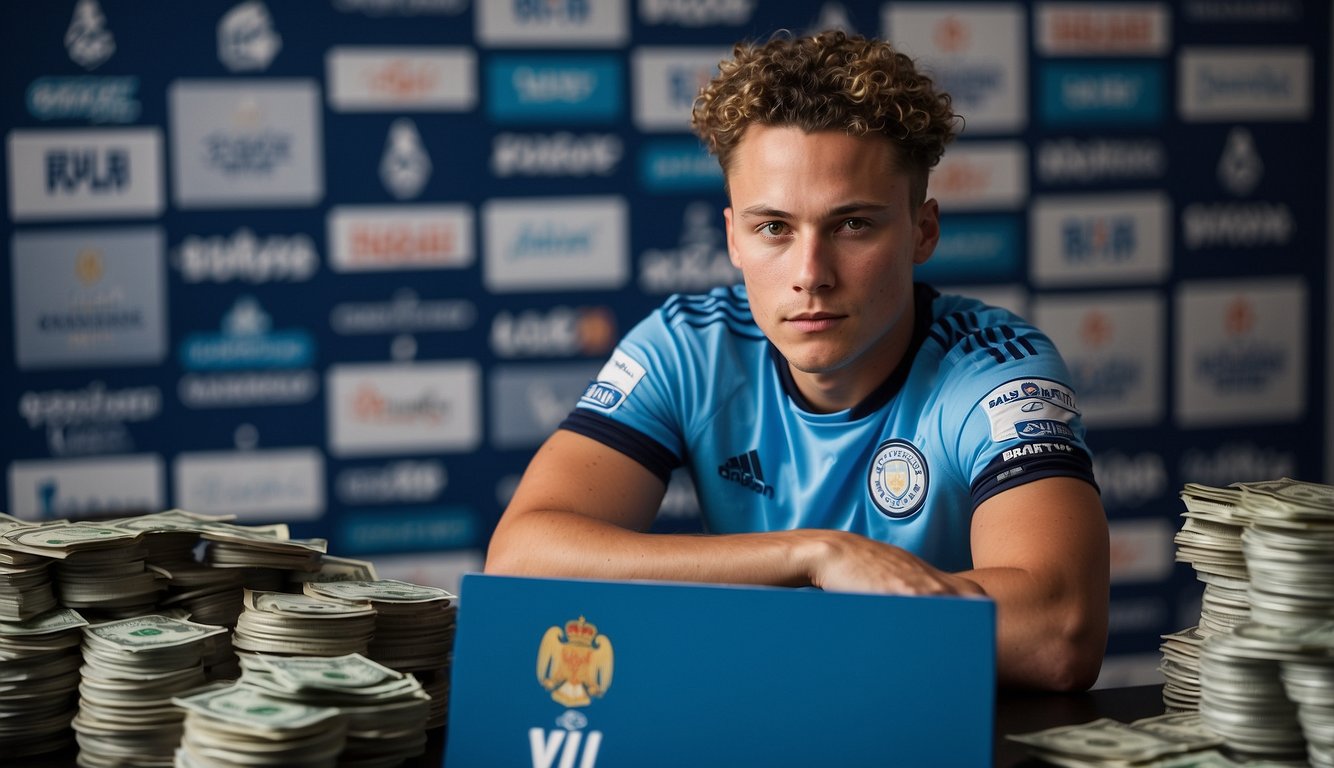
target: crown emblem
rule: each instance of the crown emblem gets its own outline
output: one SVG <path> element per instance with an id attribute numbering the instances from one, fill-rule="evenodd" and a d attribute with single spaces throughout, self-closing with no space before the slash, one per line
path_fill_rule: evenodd
<path id="1" fill-rule="evenodd" d="M 602 697 L 611 684 L 613 668 L 613 653 L 611 641 L 606 635 L 599 634 L 597 626 L 588 622 L 583 615 L 564 623 L 564 627 L 552 626 L 545 631 L 539 647 L 536 668 L 537 678 L 544 688 L 550 692 L 553 700 L 568 707 L 580 707 L 589 705 L 593 697 Z"/>

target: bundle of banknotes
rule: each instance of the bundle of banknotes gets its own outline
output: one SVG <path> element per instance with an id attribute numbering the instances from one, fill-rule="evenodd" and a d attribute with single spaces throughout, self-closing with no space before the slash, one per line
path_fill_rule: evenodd
<path id="1" fill-rule="evenodd" d="M 1177 561 L 1189 563 L 1204 586 L 1199 623 L 1162 637 L 1165 718 L 1126 724 L 1105 720 L 1015 737 L 1046 762 L 1074 766 L 1177 767 L 1196 766 L 1308 766 L 1334 768 L 1334 486 L 1284 479 L 1216 487 L 1187 483 L 1182 492 L 1184 522 L 1176 537 Z M 1172 725 L 1173 734 L 1163 733 L 1164 722 Z"/>
<path id="2" fill-rule="evenodd" d="M 94 522 L 27 523 L 0 513 L 0 698 L 0 742 L 9 758 L 72 749 L 80 766 L 309 765 L 389 766 L 422 752 L 429 731 L 445 724 L 457 598 L 443 589 L 378 578 L 372 563 L 329 555 L 323 539 L 293 539 L 284 525 L 243 526 L 225 517 L 172 511 Z"/>

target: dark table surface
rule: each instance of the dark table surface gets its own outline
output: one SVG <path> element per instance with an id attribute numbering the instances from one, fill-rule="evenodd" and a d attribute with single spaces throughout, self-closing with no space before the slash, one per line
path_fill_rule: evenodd
<path id="1" fill-rule="evenodd" d="M 1163 713 L 1162 685 L 1149 685 L 1136 687 L 1104 689 L 1073 694 L 1029 693 L 1003 691 L 998 694 L 996 704 L 993 758 L 994 768 L 1050 768 L 1049 764 L 1030 758 L 1026 747 L 1005 738 L 1007 734 L 1026 733 L 1056 726 L 1084 723 L 1104 716 L 1126 722 Z M 6 760 L 0 752 L 0 764 L 17 768 L 62 768 L 76 765 L 73 748 L 60 752 L 24 759 Z M 406 763 L 409 768 L 433 768 L 441 765 L 444 747 L 444 736 L 438 730 L 431 733 L 425 754 Z"/>

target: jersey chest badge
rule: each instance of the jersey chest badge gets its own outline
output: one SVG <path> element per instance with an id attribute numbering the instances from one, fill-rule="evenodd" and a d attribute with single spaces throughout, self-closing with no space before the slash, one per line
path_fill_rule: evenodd
<path id="1" fill-rule="evenodd" d="M 929 483 L 929 471 L 921 452 L 910 442 L 900 439 L 890 439 L 879 445 L 870 465 L 867 478 L 868 492 L 876 507 L 887 516 L 897 519 L 909 518 L 920 510 L 925 500 Z"/>

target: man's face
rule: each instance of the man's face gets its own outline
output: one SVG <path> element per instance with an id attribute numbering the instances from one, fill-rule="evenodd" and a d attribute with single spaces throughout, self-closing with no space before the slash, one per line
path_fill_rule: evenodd
<path id="1" fill-rule="evenodd" d="M 908 176 L 898 167 L 894 146 L 881 137 L 852 137 L 832 130 L 808 134 L 797 128 L 754 125 L 750 127 L 732 155 L 727 174 L 731 205 L 725 212 L 730 258 L 742 273 L 756 323 L 789 361 L 801 392 L 820 410 L 836 410 L 854 405 L 887 377 L 904 353 L 912 332 L 912 267 L 928 259 L 939 237 L 938 208 L 933 200 L 914 208 L 910 201 Z"/>

